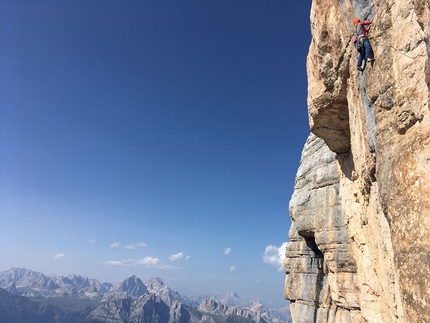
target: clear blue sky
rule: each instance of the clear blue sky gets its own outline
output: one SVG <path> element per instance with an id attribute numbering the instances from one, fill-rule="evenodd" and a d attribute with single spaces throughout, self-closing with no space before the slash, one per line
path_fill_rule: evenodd
<path id="1" fill-rule="evenodd" d="M 306 56 L 310 42 L 309 17 L 310 1 L 294 2 L 285 0 L 251 1 L 204 0 L 174 1 L 39 1 L 0 1 L 0 89 L 0 272 L 16 266 L 51 274 L 65 275 L 73 273 L 115 283 L 134 273 L 144 280 L 157 276 L 178 291 L 214 292 L 237 291 L 239 295 L 266 300 L 283 301 L 283 271 L 279 271 L 277 250 L 288 238 L 289 221 L 288 207 L 302 148 L 309 132 L 306 102 Z"/>

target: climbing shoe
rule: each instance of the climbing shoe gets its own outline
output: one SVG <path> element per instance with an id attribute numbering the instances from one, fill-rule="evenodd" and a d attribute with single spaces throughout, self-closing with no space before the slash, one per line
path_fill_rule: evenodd
<path id="1" fill-rule="evenodd" d="M 357 70 L 362 71 L 363 71 L 363 68 L 361 66 L 357 66 Z"/>

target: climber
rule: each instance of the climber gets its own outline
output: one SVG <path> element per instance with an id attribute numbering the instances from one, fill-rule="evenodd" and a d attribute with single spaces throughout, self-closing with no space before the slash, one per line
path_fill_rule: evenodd
<path id="1" fill-rule="evenodd" d="M 372 23 L 372 21 L 365 21 L 361 22 L 359 18 L 354 18 L 353 21 L 354 26 L 356 26 L 357 38 L 356 43 L 356 47 L 359 53 L 357 65 L 357 69 L 362 72 L 363 70 L 362 64 L 363 60 L 367 59 L 367 62 L 371 63 L 374 61 L 373 52 L 372 48 L 369 41 L 367 37 L 370 27 L 365 27 Z"/>

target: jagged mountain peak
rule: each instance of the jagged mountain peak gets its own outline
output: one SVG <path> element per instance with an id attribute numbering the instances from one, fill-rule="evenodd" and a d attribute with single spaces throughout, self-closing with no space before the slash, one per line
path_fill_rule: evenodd
<path id="1" fill-rule="evenodd" d="M 134 275 L 132 275 L 127 278 L 116 285 L 114 289 L 119 292 L 124 292 L 134 297 L 138 297 L 144 295 L 142 294 L 148 293 L 148 289 L 147 288 L 140 278 Z"/>
<path id="2" fill-rule="evenodd" d="M 148 288 L 149 290 L 154 289 L 158 289 L 164 287 L 162 286 L 166 286 L 162 279 L 161 279 L 158 277 L 154 277 L 145 282 L 145 284 Z"/>

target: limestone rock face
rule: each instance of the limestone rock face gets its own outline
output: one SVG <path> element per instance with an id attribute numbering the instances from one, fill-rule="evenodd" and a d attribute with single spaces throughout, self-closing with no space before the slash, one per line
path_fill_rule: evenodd
<path id="1" fill-rule="evenodd" d="M 377 1 L 355 0 L 313 0 L 311 12 L 312 41 L 307 59 L 309 120 L 312 133 L 305 145 L 290 207 L 292 222 L 286 254 L 285 297 L 291 300 L 293 322 L 413 322 L 430 323 L 430 113 L 429 109 L 430 65 L 430 4 L 428 0 L 395 0 Z M 373 20 L 369 36 L 376 58 L 374 64 L 367 63 L 363 73 L 356 70 L 358 54 L 351 41 L 355 31 L 352 21 L 355 16 L 363 20 Z"/>
<path id="2" fill-rule="evenodd" d="M 340 183 L 336 165 L 336 154 L 329 150 L 323 140 L 311 134 L 306 142 L 302 155 L 301 164 L 297 174 L 294 194 L 290 202 L 290 212 L 293 220 L 289 234 L 290 242 L 287 247 L 285 267 L 287 273 L 285 283 L 285 297 L 293 301 L 291 307 L 294 322 L 326 322 L 324 318 L 333 318 L 350 317 L 350 312 L 354 312 L 354 316 L 360 316 L 359 288 L 357 282 L 357 265 L 354 258 L 346 227 L 344 215 L 339 198 Z"/>

